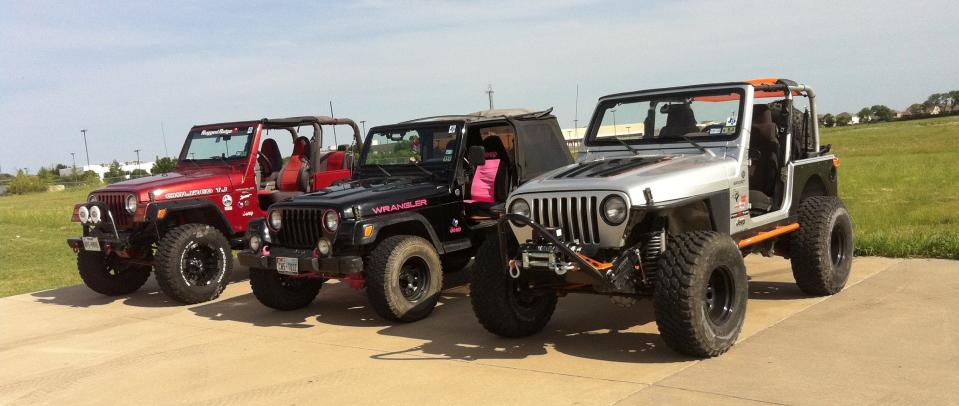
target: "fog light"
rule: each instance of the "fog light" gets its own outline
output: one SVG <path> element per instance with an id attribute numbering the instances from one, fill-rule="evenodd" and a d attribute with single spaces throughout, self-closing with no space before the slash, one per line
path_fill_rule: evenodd
<path id="1" fill-rule="evenodd" d="M 98 206 L 92 206 L 89 210 L 89 219 L 90 223 L 95 224 L 96 224 L 100 223 L 102 219 L 102 215 L 101 211 Z"/>
<path id="2" fill-rule="evenodd" d="M 317 250 L 321 256 L 327 256 L 330 254 L 331 250 L 331 245 L 329 241 L 325 239 L 322 238 L 318 241 L 317 246 Z"/>
<path id="3" fill-rule="evenodd" d="M 255 235 L 250 238 L 249 243 L 249 248 L 254 252 L 258 252 L 262 247 L 262 239 L 258 236 Z"/>
<path id="4" fill-rule="evenodd" d="M 77 215 L 79 220 L 82 224 L 86 224 L 89 220 L 89 213 L 90 215 L 89 209 L 85 206 L 81 206 L 78 210 Z"/>

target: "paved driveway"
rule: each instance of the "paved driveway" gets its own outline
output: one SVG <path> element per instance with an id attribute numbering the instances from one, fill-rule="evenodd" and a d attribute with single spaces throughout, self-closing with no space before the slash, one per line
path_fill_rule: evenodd
<path id="1" fill-rule="evenodd" d="M 751 281 L 748 314 L 740 342 L 724 356 L 704 361 L 678 355 L 665 348 L 657 333 L 649 301 L 624 310 L 597 296 L 570 296 L 562 300 L 553 319 L 542 334 L 519 340 L 500 339 L 485 332 L 473 318 L 463 274 L 449 274 L 441 305 L 430 318 L 413 324 L 392 325 L 379 320 L 367 306 L 364 294 L 341 284 L 327 284 L 311 307 L 293 312 L 275 312 L 258 304 L 245 280 L 232 284 L 216 302 L 178 307 L 159 294 L 152 282 L 134 296 L 108 299 L 78 286 L 0 299 L 0 404 L 144 404 L 165 403 L 232 404 L 711 404 L 778 403 L 782 404 L 959 403 L 959 261 L 857 258 L 848 289 L 831 298 L 807 298 L 793 284 L 787 260 L 747 257 Z"/>

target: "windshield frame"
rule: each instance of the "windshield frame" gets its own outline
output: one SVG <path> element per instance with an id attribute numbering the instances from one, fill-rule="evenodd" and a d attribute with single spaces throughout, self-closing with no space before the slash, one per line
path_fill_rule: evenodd
<path id="1" fill-rule="evenodd" d="M 378 167 L 384 168 L 393 176 L 425 176 L 424 172 L 415 165 L 408 163 L 401 164 L 365 163 L 370 152 L 373 134 L 385 132 L 407 131 L 413 129 L 447 127 L 455 124 L 457 128 L 456 135 L 457 149 L 454 153 L 454 158 L 448 161 L 418 162 L 420 168 L 429 170 L 438 174 L 445 173 L 442 179 L 452 179 L 460 162 L 459 158 L 462 154 L 467 122 L 463 120 L 439 120 L 435 121 L 425 121 L 379 126 L 371 128 L 364 139 L 359 157 L 356 161 L 354 177 L 379 177 L 385 175 Z"/>
<path id="2" fill-rule="evenodd" d="M 734 133 L 704 137 L 699 136 L 691 138 L 699 143 L 728 142 L 737 139 L 742 134 L 747 100 L 750 96 L 745 87 L 738 83 L 734 84 L 706 87 L 685 87 L 637 92 L 637 93 L 620 94 L 601 98 L 595 110 L 583 141 L 585 146 L 622 146 L 621 141 L 633 145 L 649 145 L 678 144 L 689 145 L 688 141 L 682 137 L 652 138 L 637 138 L 597 137 L 602 123 L 603 116 L 607 110 L 617 104 L 639 102 L 662 98 L 676 98 L 674 99 L 707 96 L 727 95 L 731 93 L 736 93 L 740 96 L 736 130 Z"/>
<path id="3" fill-rule="evenodd" d="M 226 163 L 246 162 L 249 160 L 252 149 L 253 142 L 256 140 L 259 133 L 259 124 L 254 122 L 241 122 L 200 126 L 194 127 L 189 131 L 178 156 L 177 163 L 187 161 L 200 164 L 207 163 Z M 188 158 L 190 147 L 194 139 L 194 134 L 200 135 L 203 131 L 231 128 L 232 127 L 236 128 L 249 127 L 253 128 L 252 132 L 245 134 L 247 137 L 246 143 L 243 148 L 244 152 L 244 156 L 233 156 L 221 158 Z"/>

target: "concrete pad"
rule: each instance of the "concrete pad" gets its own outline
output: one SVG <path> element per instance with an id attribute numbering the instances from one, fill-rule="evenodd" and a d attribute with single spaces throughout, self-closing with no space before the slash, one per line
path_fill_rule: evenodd
<path id="1" fill-rule="evenodd" d="M 21 403 L 307 403 L 559 403 L 741 403 L 751 400 L 776 402 L 776 397 L 724 388 L 722 382 L 740 372 L 726 371 L 708 380 L 672 381 L 747 350 L 756 339 L 781 330 L 788 321 L 851 294 L 844 292 L 832 298 L 805 297 L 794 285 L 787 260 L 749 257 L 746 263 L 752 278 L 744 333 L 731 353 L 705 362 L 676 354 L 665 347 L 657 333 L 650 302 L 641 302 L 627 309 L 614 306 L 603 296 L 572 295 L 562 299 L 553 319 L 542 334 L 518 340 L 501 339 L 485 331 L 472 316 L 464 272 L 449 274 L 440 305 L 429 319 L 409 324 L 391 324 L 378 319 L 368 306 L 364 292 L 330 282 L 308 308 L 286 313 L 265 308 L 253 297 L 242 273 L 215 302 L 181 307 L 159 294 L 152 282 L 141 291 L 119 299 L 103 297 L 79 286 L 0 299 L 0 400 L 0 404 Z M 903 261 L 878 258 L 856 258 L 849 286 L 853 286 Z M 796 332 L 776 340 L 792 345 Z"/>
<path id="2" fill-rule="evenodd" d="M 760 333 L 718 358 L 707 360 L 664 380 L 659 384 L 738 397 L 792 404 L 959 404 L 959 271 L 959 262 L 938 260 L 908 260 L 886 271 Z"/>

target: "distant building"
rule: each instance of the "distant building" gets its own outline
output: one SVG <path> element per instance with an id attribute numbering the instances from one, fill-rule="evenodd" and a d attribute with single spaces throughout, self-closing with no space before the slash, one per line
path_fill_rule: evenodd
<path id="1" fill-rule="evenodd" d="M 141 161 L 138 165 L 136 161 L 120 162 L 120 167 L 122 171 L 129 173 L 137 169 L 141 169 L 149 173 L 152 169 L 154 163 L 153 161 L 145 162 Z M 77 166 L 76 169 L 78 175 L 88 171 L 94 171 L 102 180 L 109 169 L 109 164 L 105 165 L 96 164 L 98 165 L 91 165 Z M 62 177 L 68 177 L 73 175 L 73 167 L 67 167 L 69 168 L 60 169 L 58 174 Z"/>

